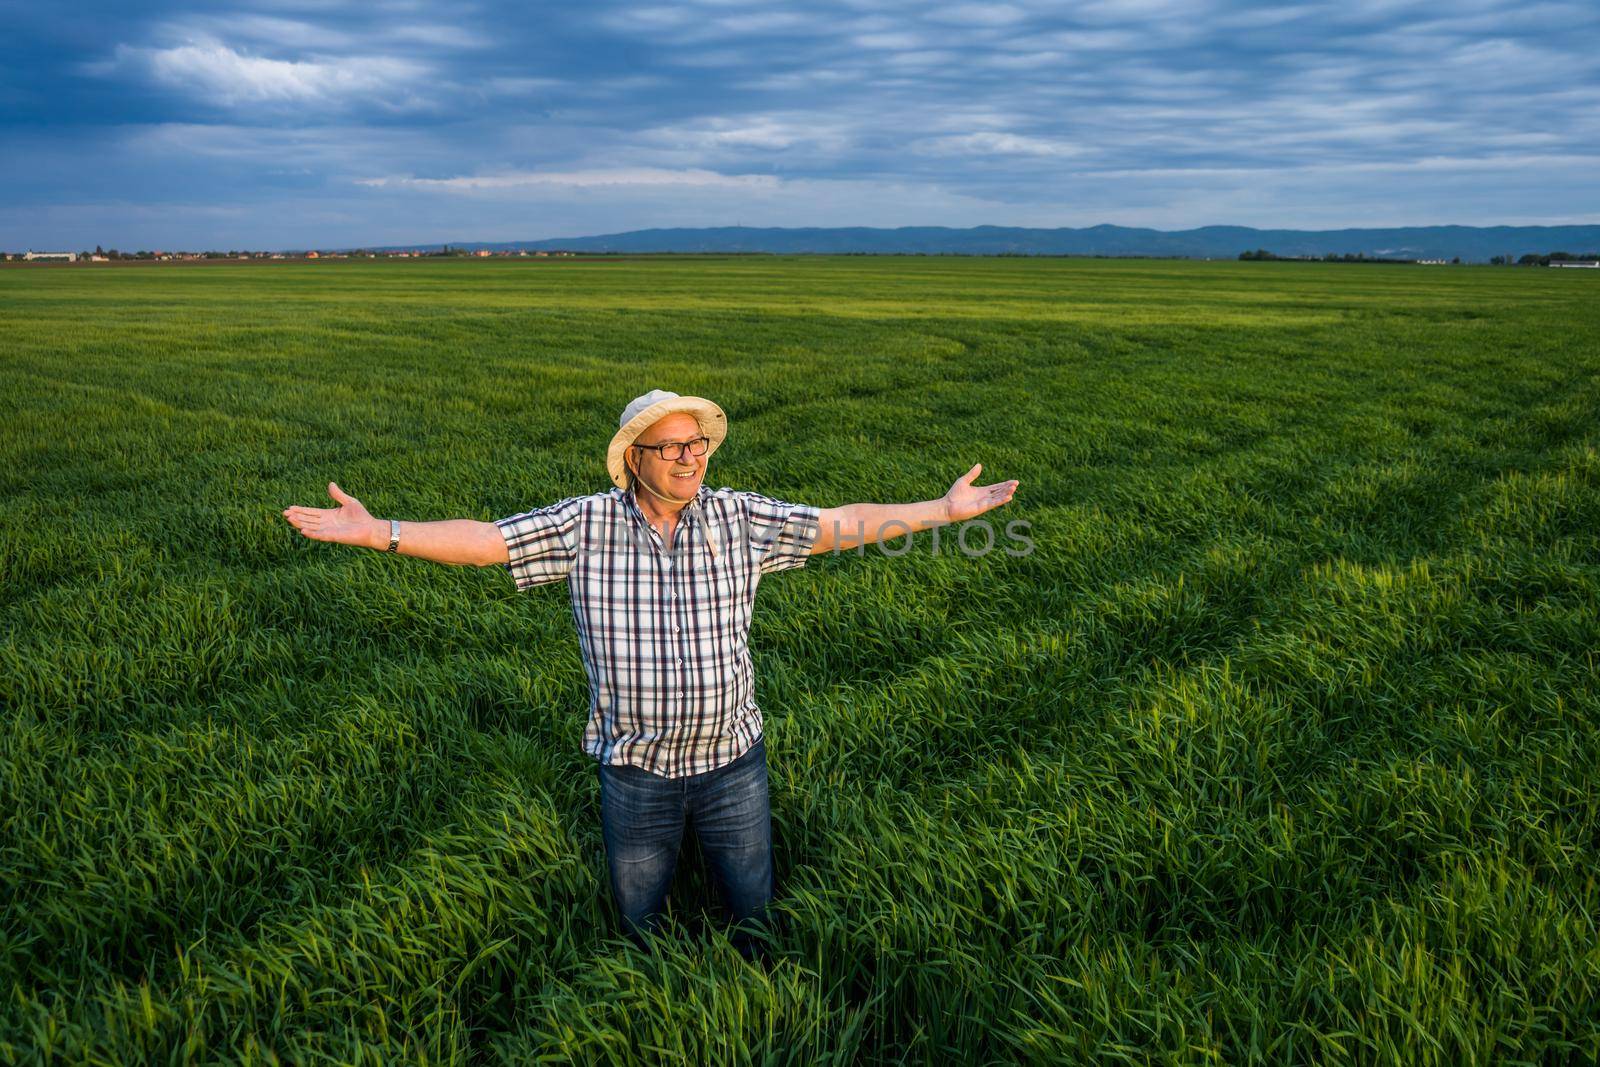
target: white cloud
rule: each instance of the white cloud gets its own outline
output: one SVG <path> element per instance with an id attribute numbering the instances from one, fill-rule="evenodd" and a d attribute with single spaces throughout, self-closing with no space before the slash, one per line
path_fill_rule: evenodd
<path id="1" fill-rule="evenodd" d="M 1323 14 L 1327 8 L 1307 5 L 1285 5 L 1280 7 L 1248 8 L 1230 12 L 1211 13 L 1207 17 L 1207 25 L 1213 29 L 1232 31 L 1248 31 L 1274 27 Z"/>
<path id="2" fill-rule="evenodd" d="M 261 43 L 276 48 L 331 50 L 357 47 L 360 38 L 327 26 L 301 20 L 273 16 L 235 13 L 231 14 L 198 16 L 157 27 L 156 39 L 176 41 L 215 39 Z"/>
<path id="3" fill-rule="evenodd" d="M 453 240 L 468 232 L 493 233 L 500 239 L 529 239 L 617 232 L 654 226 L 713 226 L 739 223 L 752 226 L 890 226 L 923 224 L 931 218 L 952 226 L 992 221 L 1027 221 L 1034 213 L 1021 216 L 1016 208 L 922 183 L 900 181 L 785 179 L 738 185 L 667 184 L 622 186 L 609 190 L 554 185 L 519 188 L 493 198 L 489 212 L 475 198 L 426 196 L 406 185 L 392 191 L 407 210 L 446 210 L 479 220 L 475 225 L 455 225 L 443 238 Z"/>
<path id="4" fill-rule="evenodd" d="M 1063 157 L 1084 155 L 1087 151 L 1081 145 L 1060 139 L 1036 137 L 1000 132 L 977 132 L 968 134 L 924 139 L 913 143 L 913 149 L 925 155 L 949 156 L 1012 155 L 1018 156 Z"/>
<path id="5" fill-rule="evenodd" d="M 344 173 L 366 169 L 372 157 L 391 158 L 402 156 L 414 162 L 423 157 L 447 160 L 452 153 L 447 147 L 430 145 L 425 136 L 409 128 L 359 125 L 299 126 L 292 128 L 234 124 L 163 123 L 122 127 L 112 143 L 144 162 L 161 161 L 169 166 L 175 161 L 215 160 L 244 162 L 261 171 L 278 168 Z"/>
<path id="6" fill-rule="evenodd" d="M 455 192 L 477 192 L 548 188 L 676 187 L 706 189 L 775 189 L 781 184 L 778 178 L 767 175 L 727 175 L 703 169 L 672 170 L 657 168 L 617 168 L 574 171 L 531 171 L 440 179 L 405 177 L 387 177 L 358 179 L 357 184 L 371 187 L 386 188 L 394 187 Z"/>
<path id="7" fill-rule="evenodd" d="M 803 144 L 814 150 L 837 151 L 849 145 L 849 137 L 831 120 L 802 115 L 790 116 L 752 116 L 740 118 L 715 118 L 681 126 L 663 127 L 642 132 L 640 138 L 649 143 L 703 150 L 753 149 L 778 152 Z"/>
<path id="8" fill-rule="evenodd" d="M 1025 117 L 1015 111 L 999 109 L 985 104 L 959 105 L 941 108 L 925 118 L 920 128 L 927 132 L 956 133 L 972 131 L 981 131 L 1003 133 L 1025 122 Z"/>
<path id="9" fill-rule="evenodd" d="M 718 30 L 730 34 L 768 34 L 776 32 L 798 30 L 814 24 L 814 20 L 794 12 L 772 12 L 746 13 L 712 19 L 712 23 Z"/>
<path id="10" fill-rule="evenodd" d="M 1041 52 L 1000 52 L 987 54 L 982 57 L 982 63 L 985 67 L 1004 70 L 1027 70 L 1043 67 L 1064 65 L 1069 57 L 1064 53 L 1057 51 L 1043 51 Z"/>
<path id="11" fill-rule="evenodd" d="M 945 49 L 923 49 L 897 52 L 893 54 L 877 58 L 876 63 L 883 67 L 898 71 L 917 71 L 932 68 L 941 68 L 953 72 L 961 70 L 967 58 L 962 52 Z"/>
<path id="12" fill-rule="evenodd" d="M 860 34 L 854 37 L 852 42 L 855 46 L 868 49 L 896 51 L 918 49 L 929 43 L 929 38 L 922 34 L 909 32 L 889 32 Z"/>
<path id="13" fill-rule="evenodd" d="M 335 104 L 365 99 L 396 110 L 424 106 L 414 89 L 431 72 L 428 66 L 417 61 L 385 56 L 316 57 L 300 60 L 283 60 L 247 55 L 214 38 L 200 38 L 169 48 L 146 48 L 118 45 L 112 64 L 95 66 L 91 72 L 135 71 L 159 85 L 203 96 L 210 102 L 229 107 L 248 104 Z"/>
<path id="14" fill-rule="evenodd" d="M 454 24 L 422 22 L 398 22 L 388 18 L 376 19 L 374 24 L 358 31 L 300 19 L 233 12 L 220 14 L 191 15 L 155 25 L 151 40 L 187 43 L 217 40 L 232 42 L 236 47 L 241 41 L 269 52 L 288 50 L 306 51 L 323 55 L 355 53 L 388 43 L 422 47 L 426 50 L 484 49 L 497 43 L 491 35 Z"/>
<path id="15" fill-rule="evenodd" d="M 808 36 L 823 36 L 839 32 L 827 15 L 815 11 L 757 10 L 698 11 L 684 5 L 633 7 L 610 12 L 600 17 L 600 24 L 611 31 L 647 38 L 654 44 L 668 43 L 678 46 L 745 38 L 782 35 L 786 42 Z"/>
<path id="16" fill-rule="evenodd" d="M 1029 37 L 1023 41 L 1023 48 L 1052 47 L 1083 52 L 1134 50 L 1148 43 L 1148 37 L 1139 32 L 1128 30 L 1076 30 L 1052 32 Z"/>
<path id="17" fill-rule="evenodd" d="M 1170 178 L 1193 180 L 1207 178 L 1239 178 L 1267 176 L 1331 176 L 1357 174 L 1416 173 L 1455 175 L 1470 173 L 1498 173 L 1513 174 L 1534 168 L 1549 171 L 1568 169 L 1591 172 L 1600 164 L 1600 156 L 1590 154 L 1576 155 L 1520 155 L 1484 158 L 1437 156 L 1407 160 L 1316 163 L 1297 166 L 1273 165 L 1210 167 L 1160 167 L 1082 171 L 1070 176 L 1099 179 Z"/>
<path id="18" fill-rule="evenodd" d="M 1075 5 L 1072 12 L 1074 18 L 1081 21 L 1116 22 L 1134 22 L 1201 19 L 1210 17 L 1205 0 L 1091 0 L 1087 3 Z"/>

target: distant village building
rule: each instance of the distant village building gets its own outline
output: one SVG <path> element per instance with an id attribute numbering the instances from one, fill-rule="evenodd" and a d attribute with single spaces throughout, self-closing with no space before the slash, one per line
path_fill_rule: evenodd
<path id="1" fill-rule="evenodd" d="M 75 253 L 65 252 L 36 252 L 29 249 L 22 258 L 26 261 L 41 260 L 57 260 L 71 262 L 76 261 L 77 257 Z"/>
<path id="2" fill-rule="evenodd" d="M 310 259 L 315 259 L 319 258 L 319 253 L 316 251 L 310 251 L 306 253 L 305 258 Z"/>
<path id="3" fill-rule="evenodd" d="M 475 252 L 474 255 L 481 258 L 490 256 L 490 251 L 485 249 L 480 249 Z"/>
<path id="4" fill-rule="evenodd" d="M 1600 269 L 1600 261 L 1562 261 L 1556 260 L 1549 263 L 1549 267 L 1570 268 L 1579 268 Z"/>

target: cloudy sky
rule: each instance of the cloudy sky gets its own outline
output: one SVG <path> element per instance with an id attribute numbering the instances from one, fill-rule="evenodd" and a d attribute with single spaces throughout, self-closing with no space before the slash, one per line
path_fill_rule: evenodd
<path id="1" fill-rule="evenodd" d="M 1317 229 L 1367 225 L 1600 223 L 1600 6 L 1591 1 L 1483 0 L 1244 4 L 1180 0 L 899 4 L 890 0 L 539 4 L 417 0 L 282 0 L 0 2 L 0 248 L 296 247 L 564 237 L 660 226 L 1137 225 L 1176 230 L 1215 223 Z"/>

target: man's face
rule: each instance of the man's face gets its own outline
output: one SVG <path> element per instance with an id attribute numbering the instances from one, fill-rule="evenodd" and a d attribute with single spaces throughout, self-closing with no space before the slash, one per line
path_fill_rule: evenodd
<path id="1" fill-rule="evenodd" d="M 687 502 L 695 497 L 703 480 L 709 455 L 694 456 L 686 447 L 675 460 L 662 460 L 657 449 L 630 447 L 627 461 L 633 468 L 640 481 L 660 495 L 675 501 Z M 639 445 L 657 445 L 673 442 L 684 443 L 704 435 L 694 417 L 686 413 L 674 413 L 659 420 L 640 434 L 635 443 Z"/>

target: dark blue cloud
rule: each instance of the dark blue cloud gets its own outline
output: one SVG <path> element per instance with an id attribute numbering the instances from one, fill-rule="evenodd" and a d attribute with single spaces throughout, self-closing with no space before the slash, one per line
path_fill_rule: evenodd
<path id="1" fill-rule="evenodd" d="M 1429 4 L 1380 0 L 1292 5 L 1103 0 L 1073 7 L 1030 3 L 598 3 L 581 6 L 282 0 L 221 7 L 200 3 L 16 8 L 0 51 L 0 133 L 10 157 L 29 160 L 0 179 L 0 246 L 92 243 L 271 246 L 547 236 L 661 225 L 979 224 L 1084 225 L 1104 221 L 1168 227 L 1223 223 L 1316 227 L 1387 224 L 1600 221 L 1592 196 L 1600 106 L 1600 12 L 1586 2 Z"/>

